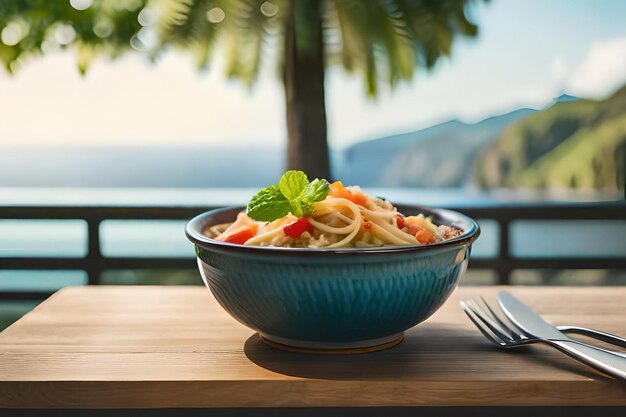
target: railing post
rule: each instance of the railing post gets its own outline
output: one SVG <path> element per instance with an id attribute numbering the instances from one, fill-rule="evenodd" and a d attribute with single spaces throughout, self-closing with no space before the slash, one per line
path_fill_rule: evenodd
<path id="1" fill-rule="evenodd" d="M 510 274 L 511 270 L 508 262 L 511 258 L 510 253 L 510 219 L 505 218 L 498 221 L 500 227 L 499 240 L 499 257 L 501 261 L 499 267 L 497 268 L 498 280 L 498 285 L 510 285 Z"/>
<path id="2" fill-rule="evenodd" d="M 87 257 L 89 266 L 86 270 L 88 277 L 88 285 L 98 285 L 100 281 L 101 265 L 102 256 L 100 248 L 100 226 L 102 219 L 100 218 L 86 218 L 88 229 L 88 250 Z"/>

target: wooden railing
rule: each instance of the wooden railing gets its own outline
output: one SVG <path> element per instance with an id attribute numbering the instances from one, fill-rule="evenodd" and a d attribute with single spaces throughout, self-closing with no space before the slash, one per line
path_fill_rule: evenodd
<path id="1" fill-rule="evenodd" d="M 78 270 L 87 271 L 89 284 L 96 285 L 100 283 L 100 275 L 105 270 L 128 269 L 191 269 L 196 268 L 193 258 L 131 257 L 119 257 L 103 256 L 101 249 L 100 224 L 106 220 L 186 220 L 212 207 L 142 206 L 88 206 L 68 205 L 64 206 L 6 205 L 0 207 L 0 219 L 80 219 L 86 221 L 88 251 L 85 257 L 0 257 L 0 270 Z M 497 273 L 497 284 L 510 284 L 511 271 L 520 269 L 626 269 L 626 253 L 622 256 L 600 257 L 569 257 L 565 258 L 545 257 L 540 258 L 526 257 L 522 258 L 513 256 L 510 249 L 511 222 L 519 220 L 626 220 L 626 201 L 615 202 L 575 203 L 501 204 L 477 207 L 448 207 L 480 220 L 493 220 L 500 226 L 498 256 L 491 258 L 473 258 L 470 263 L 471 268 L 491 269 Z M 45 291 L 0 291 L 0 300 L 31 299 L 42 299 L 50 294 Z"/>

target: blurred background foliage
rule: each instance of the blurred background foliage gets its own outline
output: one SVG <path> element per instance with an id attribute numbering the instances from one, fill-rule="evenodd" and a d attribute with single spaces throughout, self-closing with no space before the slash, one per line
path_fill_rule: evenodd
<path id="1" fill-rule="evenodd" d="M 155 59 L 170 47 L 182 48 L 194 54 L 199 70 L 209 66 L 211 54 L 217 42 L 222 42 L 227 56 L 227 75 L 251 84 L 257 75 L 262 56 L 266 52 L 278 58 L 279 68 L 283 63 L 279 50 L 283 48 L 286 20 L 298 1 L 282 0 L 79 0 L 58 1 L 38 0 L 3 0 L 0 4 L 0 26 L 9 42 L 0 43 L 0 57 L 6 69 L 13 73 L 29 56 L 41 54 L 56 48 L 76 47 L 79 69 L 86 72 L 93 57 L 101 54 L 114 58 L 129 50 L 145 52 Z M 375 95 L 381 78 L 394 85 L 403 80 L 410 80 L 418 67 L 432 68 L 440 56 L 450 56 L 454 35 L 476 36 L 478 27 L 467 19 L 465 8 L 469 0 L 311 0 L 310 3 L 320 3 L 325 33 L 326 59 L 327 64 L 342 64 L 345 69 L 362 74 L 369 94 Z M 305 50 L 311 47 L 304 25 L 302 31 L 297 31 L 299 46 Z"/>
<path id="2" fill-rule="evenodd" d="M 458 35 L 476 36 L 478 27 L 467 18 L 466 7 L 472 0 L 311 0 L 305 1 L 273 0 L 73 0 L 66 1 L 16 0 L 0 2 L 0 25 L 3 29 L 0 57 L 8 71 L 16 71 L 28 58 L 54 49 L 75 46 L 79 70 L 85 73 L 94 57 L 101 55 L 115 57 L 130 49 L 148 54 L 155 60 L 170 47 L 185 49 L 194 55 L 199 69 L 208 68 L 212 52 L 218 42 L 226 49 L 226 75 L 250 85 L 256 80 L 262 59 L 266 55 L 276 60 L 285 88 L 288 133 L 287 168 L 305 170 L 310 176 L 330 178 L 330 169 L 324 96 L 324 66 L 341 63 L 347 71 L 362 74 L 368 96 L 376 96 L 379 81 L 384 80 L 392 86 L 411 80 L 418 67 L 432 68 L 440 57 L 450 56 L 454 37 Z"/>

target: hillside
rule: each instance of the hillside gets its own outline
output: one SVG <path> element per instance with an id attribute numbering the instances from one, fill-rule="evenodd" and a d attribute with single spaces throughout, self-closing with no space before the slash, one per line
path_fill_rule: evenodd
<path id="1" fill-rule="evenodd" d="M 475 178 L 477 184 L 484 188 L 544 188 L 548 187 L 571 188 L 624 189 L 626 157 L 626 86 L 607 99 L 602 101 L 584 100 L 558 103 L 548 109 L 529 116 L 508 127 L 497 140 L 485 149 L 478 159 Z"/>
<path id="2" fill-rule="evenodd" d="M 481 150 L 492 141 L 510 124 L 535 112 L 530 109 L 520 109 L 503 115 L 495 116 L 474 124 L 468 124 L 455 120 L 450 121 L 417 131 L 361 142 L 346 149 L 343 160 L 339 167 L 338 175 L 348 183 L 356 183 L 367 186 L 410 187 L 462 187 L 471 177 L 473 162 Z"/>

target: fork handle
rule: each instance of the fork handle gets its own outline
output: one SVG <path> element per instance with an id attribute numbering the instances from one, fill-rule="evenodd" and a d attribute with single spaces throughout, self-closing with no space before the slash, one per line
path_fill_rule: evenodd
<path id="1" fill-rule="evenodd" d="M 573 358 L 613 377 L 626 381 L 626 358 L 616 354 L 571 340 L 551 340 L 543 339 L 543 341 L 563 352 Z"/>
<path id="2" fill-rule="evenodd" d="M 600 331 L 593 329 L 583 327 L 571 326 L 558 326 L 557 329 L 564 333 L 573 334 L 578 334 L 594 338 L 603 341 L 607 343 L 626 348 L 626 339 L 620 337 L 616 335 Z"/>

